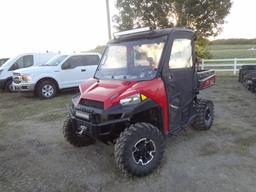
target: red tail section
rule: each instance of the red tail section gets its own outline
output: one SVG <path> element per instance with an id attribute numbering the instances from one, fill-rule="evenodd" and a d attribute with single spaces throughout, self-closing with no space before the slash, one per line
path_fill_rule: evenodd
<path id="1" fill-rule="evenodd" d="M 198 74 L 199 81 L 200 85 L 199 86 L 200 90 L 208 88 L 214 85 L 215 85 L 216 79 L 215 71 L 213 70 L 204 70 L 206 71 L 201 71 L 197 72 Z"/>

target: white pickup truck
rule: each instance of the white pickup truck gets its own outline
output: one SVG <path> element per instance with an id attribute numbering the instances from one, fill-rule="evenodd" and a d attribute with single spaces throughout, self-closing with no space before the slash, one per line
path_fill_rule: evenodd
<path id="1" fill-rule="evenodd" d="M 85 79 L 91 78 L 94 74 L 100 59 L 101 55 L 97 53 L 85 53 L 81 54 L 62 54 L 55 57 L 48 61 L 47 63 L 40 66 L 27 68 L 28 69 L 20 69 L 13 72 L 13 84 L 12 84 L 14 91 L 27 92 L 34 92 L 38 96 L 43 99 L 47 99 L 51 98 L 55 96 L 59 90 L 78 87 Z"/>
<path id="2" fill-rule="evenodd" d="M 0 67 L 0 87 L 1 89 L 5 89 L 7 91 L 12 91 L 11 87 L 12 83 L 12 75 L 13 71 L 19 69 L 24 68 L 28 68 L 33 66 L 37 66 L 45 63 L 50 59 L 57 55 L 58 54 L 52 53 L 25 53 L 27 54 L 22 54 L 18 55 L 15 57 L 11 58 L 7 61 L 1 66 Z"/>

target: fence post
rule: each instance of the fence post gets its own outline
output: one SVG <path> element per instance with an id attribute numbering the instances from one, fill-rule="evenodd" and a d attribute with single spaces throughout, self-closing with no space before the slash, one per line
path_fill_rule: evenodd
<path id="1" fill-rule="evenodd" d="M 205 62 L 203 58 L 202 60 L 202 64 L 201 69 L 204 70 L 204 64 Z"/>
<path id="2" fill-rule="evenodd" d="M 237 58 L 234 58 L 234 69 L 233 74 L 236 75 L 237 65 Z"/>

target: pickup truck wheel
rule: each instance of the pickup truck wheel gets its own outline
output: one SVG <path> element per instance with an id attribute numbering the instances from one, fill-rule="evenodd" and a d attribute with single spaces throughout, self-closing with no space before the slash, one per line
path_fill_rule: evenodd
<path id="1" fill-rule="evenodd" d="M 10 80 L 7 80 L 5 84 L 5 89 L 4 87 L 5 91 L 12 92 L 13 92 L 12 85 L 12 81 L 13 83 L 12 79 L 8 79 Z"/>
<path id="2" fill-rule="evenodd" d="M 165 142 L 163 134 L 154 126 L 148 123 L 137 123 L 132 125 L 121 133 L 115 144 L 115 158 L 116 162 L 119 167 L 124 173 L 136 176 L 144 176 L 152 172 L 156 168 L 158 167 L 160 163 L 164 153 L 165 147 Z"/>
<path id="3" fill-rule="evenodd" d="M 47 80 L 40 82 L 37 87 L 36 90 L 37 95 L 42 99 L 49 99 L 55 97 L 57 92 L 57 87 L 55 83 L 51 81 Z"/>
<path id="4" fill-rule="evenodd" d="M 206 130 L 210 129 L 211 126 L 213 122 L 214 118 L 214 105 L 212 101 L 206 100 L 199 100 L 197 106 L 196 105 L 197 116 L 193 124 L 192 125 L 193 128 L 197 130 Z"/>
<path id="5" fill-rule="evenodd" d="M 71 117 L 67 117 L 66 121 L 64 123 L 63 128 L 63 132 L 64 136 L 68 142 L 74 146 L 78 147 L 87 146 L 92 144 L 96 141 L 95 140 L 88 136 L 84 134 L 83 135 L 83 130 L 78 129 L 72 122 L 73 121 L 69 118 Z"/>

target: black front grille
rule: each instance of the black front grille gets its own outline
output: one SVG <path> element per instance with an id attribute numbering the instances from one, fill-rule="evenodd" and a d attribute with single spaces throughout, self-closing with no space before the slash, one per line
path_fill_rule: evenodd
<path id="1" fill-rule="evenodd" d="M 99 101 L 90 100 L 86 99 L 81 99 L 79 103 L 80 105 L 84 106 L 91 107 L 99 109 L 104 109 L 104 103 Z"/>

